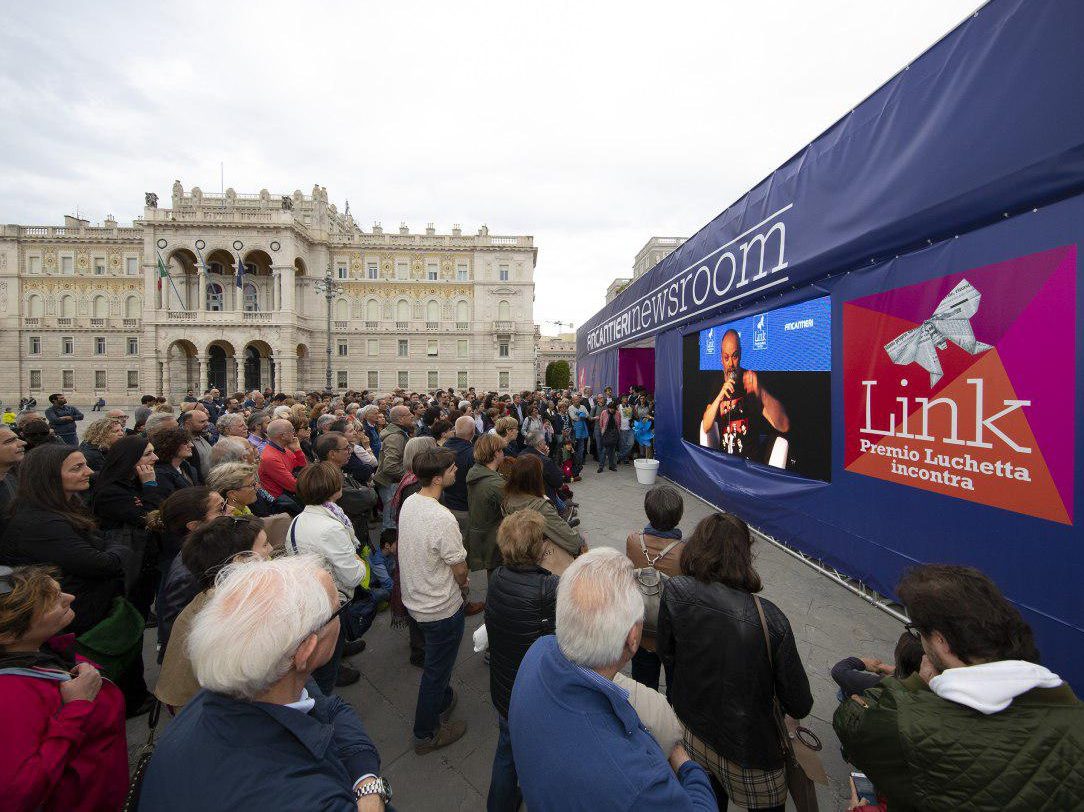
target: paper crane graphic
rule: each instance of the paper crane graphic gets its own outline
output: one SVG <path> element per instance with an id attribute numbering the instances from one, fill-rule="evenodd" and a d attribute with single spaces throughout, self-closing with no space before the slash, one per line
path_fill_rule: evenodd
<path id="1" fill-rule="evenodd" d="M 939 304 L 932 316 L 916 328 L 903 333 L 885 346 L 886 352 L 895 364 L 902 365 L 917 363 L 929 372 L 931 388 L 943 377 L 943 370 L 938 357 L 938 350 L 945 350 L 949 340 L 974 356 L 993 347 L 976 339 L 969 319 L 977 313 L 981 300 L 981 293 L 966 280 L 962 280 Z"/>

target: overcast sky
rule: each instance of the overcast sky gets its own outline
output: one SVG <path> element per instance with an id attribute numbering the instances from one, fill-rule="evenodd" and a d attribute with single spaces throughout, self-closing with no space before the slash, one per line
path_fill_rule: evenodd
<path id="1" fill-rule="evenodd" d="M 582 323 L 601 306 L 610 280 L 631 274 L 632 258 L 651 235 L 688 237 L 980 5 L 979 0 L 877 0 L 516 3 L 222 2 L 142 3 L 18 3 L 7 8 L 0 40 L 0 223 L 57 224 L 77 208 L 95 223 L 112 213 L 123 223 L 141 215 L 144 191 L 156 191 L 167 206 L 172 180 L 218 192 L 220 162 L 225 164 L 225 184 L 241 193 L 305 191 L 320 183 L 341 211 L 347 198 L 360 225 L 423 229 L 431 220 L 442 233 L 458 222 L 471 234 L 484 222 L 493 234 L 533 234 L 538 248 L 535 317 L 545 334 L 559 331 L 550 321 Z"/>

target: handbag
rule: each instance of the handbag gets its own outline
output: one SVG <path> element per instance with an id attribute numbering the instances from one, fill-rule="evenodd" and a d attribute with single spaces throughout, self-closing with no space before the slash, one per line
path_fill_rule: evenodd
<path id="1" fill-rule="evenodd" d="M 637 586 L 643 598 L 645 610 L 644 614 L 643 633 L 649 637 L 656 637 L 657 631 L 662 589 L 669 576 L 657 569 L 655 565 L 680 543 L 682 539 L 676 539 L 662 549 L 658 555 L 652 558 L 647 550 L 643 531 L 639 535 L 640 548 L 648 565 L 633 571 Z"/>
<path id="2" fill-rule="evenodd" d="M 125 597 L 118 596 L 113 599 L 110 612 L 103 620 L 76 638 L 76 651 L 87 659 L 97 664 L 102 674 L 114 682 L 119 682 L 123 674 L 141 659 L 145 619 Z"/>
<path id="3" fill-rule="evenodd" d="M 812 731 L 799 725 L 792 736 L 786 723 L 783 711 L 776 693 L 773 679 L 773 716 L 784 757 L 787 788 L 798 812 L 818 812 L 819 808 L 813 781 L 824 784 L 829 782 L 817 752 L 823 747 L 820 740 Z M 755 594 L 753 598 L 759 617 L 772 674 L 774 675 L 774 663 L 766 619 L 760 599 Z"/>
<path id="4" fill-rule="evenodd" d="M 149 732 L 147 740 L 140 750 L 130 778 L 130 785 L 121 812 L 135 812 L 139 805 L 141 786 L 155 747 L 156 729 L 163 704 L 156 699 L 150 711 L 148 720 Z"/>

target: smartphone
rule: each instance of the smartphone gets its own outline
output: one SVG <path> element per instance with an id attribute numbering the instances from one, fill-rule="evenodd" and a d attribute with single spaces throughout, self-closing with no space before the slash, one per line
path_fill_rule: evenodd
<path id="1" fill-rule="evenodd" d="M 876 802 L 876 791 L 871 781 L 864 773 L 858 772 L 851 772 L 849 777 L 857 799 L 864 799 L 872 803 Z"/>

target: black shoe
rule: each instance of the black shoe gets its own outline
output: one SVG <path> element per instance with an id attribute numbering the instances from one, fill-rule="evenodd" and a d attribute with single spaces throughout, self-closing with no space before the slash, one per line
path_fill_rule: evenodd
<path id="1" fill-rule="evenodd" d="M 604 468 L 600 466 L 597 470 L 597 473 L 599 473 L 603 472 Z"/>
<path id="2" fill-rule="evenodd" d="M 360 678 L 360 672 L 345 663 L 340 663 L 339 669 L 336 678 L 335 687 L 344 687 L 358 682 Z"/>
<path id="3" fill-rule="evenodd" d="M 416 657 L 412 655 L 409 661 L 411 665 L 420 668 L 424 668 L 424 655 L 418 656 Z"/>
<path id="4" fill-rule="evenodd" d="M 612 471 L 617 471 L 617 470 L 616 466 L 612 466 L 607 470 Z"/>
<path id="5" fill-rule="evenodd" d="M 364 651 L 366 647 L 366 641 L 363 639 L 359 639 L 354 641 L 347 641 L 344 646 L 342 657 L 346 658 L 354 656 Z"/>
<path id="6" fill-rule="evenodd" d="M 132 719 L 144 715 L 150 712 L 157 700 L 155 696 L 148 694 L 136 708 L 126 710 L 126 719 Z"/>

